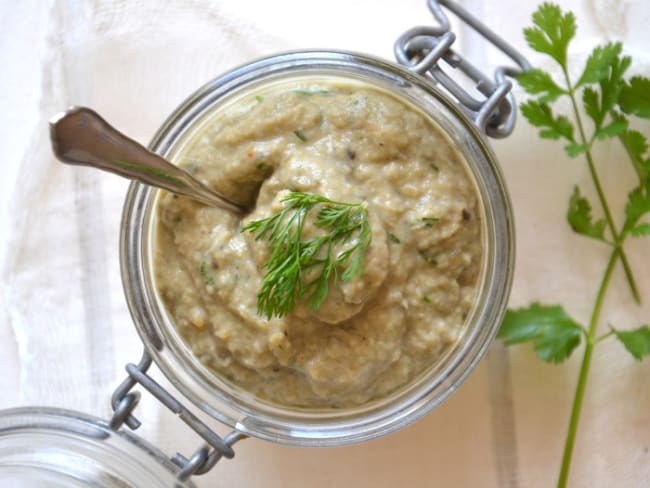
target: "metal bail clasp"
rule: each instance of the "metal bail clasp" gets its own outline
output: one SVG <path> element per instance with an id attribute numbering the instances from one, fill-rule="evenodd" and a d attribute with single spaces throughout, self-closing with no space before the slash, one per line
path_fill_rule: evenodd
<path id="1" fill-rule="evenodd" d="M 465 109 L 481 131 L 494 138 L 504 138 L 512 132 L 516 118 L 516 103 L 511 92 L 512 82 L 505 77 L 513 77 L 530 68 L 530 64 L 518 51 L 471 14 L 451 0 L 428 0 L 428 6 L 439 25 L 435 27 L 429 26 L 416 27 L 408 30 L 397 39 L 394 49 L 396 58 L 400 64 L 419 74 L 430 77 L 447 90 Z M 456 36 L 451 30 L 451 25 L 441 6 L 444 6 L 515 62 L 517 66 L 500 66 L 495 70 L 494 80 L 489 79 L 478 69 L 451 48 Z M 443 59 L 451 68 L 457 69 L 474 82 L 476 90 L 486 97 L 481 100 L 477 99 L 469 93 L 441 68 L 439 63 Z"/>
<path id="2" fill-rule="evenodd" d="M 206 442 L 189 459 L 179 453 L 175 454 L 170 460 L 180 468 L 176 475 L 177 481 L 184 481 L 195 475 L 200 475 L 209 471 L 222 457 L 231 458 L 235 455 L 232 445 L 248 436 L 238 431 L 234 430 L 223 438 L 212 430 L 152 378 L 147 372 L 152 363 L 151 357 L 145 349 L 139 364 L 126 364 L 128 376 L 116 389 L 112 395 L 111 402 L 114 413 L 109 422 L 109 427 L 114 430 L 118 430 L 124 424 L 134 431 L 142 424 L 132 413 L 140 400 L 140 392 L 131 390 L 138 384 L 143 387 L 200 436 Z"/>

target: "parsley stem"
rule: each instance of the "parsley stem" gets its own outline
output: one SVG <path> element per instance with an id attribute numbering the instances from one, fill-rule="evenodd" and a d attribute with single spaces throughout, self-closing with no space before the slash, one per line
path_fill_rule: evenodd
<path id="1" fill-rule="evenodd" d="M 604 300 L 615 265 L 622 252 L 622 247 L 616 246 L 611 254 L 599 288 L 596 300 L 589 324 L 588 333 L 577 385 L 573 402 L 570 420 L 566 438 L 557 488 L 566 488 L 579 420 L 592 358 L 593 349 L 596 343 L 596 332 Z"/>
<path id="2" fill-rule="evenodd" d="M 587 146 L 585 153 L 590 174 L 615 245 L 611 254 L 600 285 L 587 332 L 587 338 L 573 402 L 558 481 L 557 488 L 565 488 L 567 484 L 579 421 L 594 348 L 597 342 L 596 332 L 599 321 L 604 300 L 617 261 L 620 257 L 634 299 L 640 304 L 640 297 L 637 286 L 626 256 L 622 247 L 626 235 L 617 231 L 616 227 L 595 166 L 591 152 L 591 144 L 587 144 L 587 139 L 575 95 L 575 91 L 565 66 L 563 66 L 563 71 L 574 113 L 580 137 L 580 143 Z"/>
<path id="3" fill-rule="evenodd" d="M 606 333 L 601 335 L 601 336 L 595 338 L 593 342 L 594 342 L 594 346 L 595 345 L 604 340 L 615 334 L 615 330 L 611 330 Z"/>
<path id="4" fill-rule="evenodd" d="M 614 242 L 622 244 L 623 239 L 616 229 L 613 219 L 605 198 L 604 194 L 593 160 L 590 149 L 588 149 L 585 154 L 587 159 L 589 170 L 603 208 Z M 632 295 L 637 304 L 641 304 L 641 300 L 637 285 L 628 260 L 624 250 L 620 246 L 619 254 Z"/>
<path id="5" fill-rule="evenodd" d="M 585 154 L 587 160 L 589 171 L 609 228 L 614 242 L 623 244 L 621 238 L 617 230 L 607 201 L 591 154 L 591 144 L 588 144 L 579 110 L 575 96 L 575 90 L 571 82 L 567 69 L 563 66 L 563 71 L 568 93 L 571 100 L 574 113 L 580 136 L 580 142 L 587 147 Z M 630 289 L 635 301 L 640 304 L 641 300 L 637 285 L 626 255 L 622 247 L 618 251 Z"/>

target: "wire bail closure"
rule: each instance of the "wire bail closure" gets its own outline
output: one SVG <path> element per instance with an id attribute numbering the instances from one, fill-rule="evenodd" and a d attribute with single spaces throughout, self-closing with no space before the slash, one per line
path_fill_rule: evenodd
<path id="1" fill-rule="evenodd" d="M 517 50 L 479 20 L 452 0 L 428 0 L 428 6 L 439 25 L 415 27 L 407 31 L 398 38 L 394 47 L 395 56 L 398 62 L 416 73 L 433 79 L 459 101 L 480 131 L 493 138 L 503 138 L 508 136 L 514 128 L 516 117 L 516 103 L 511 92 L 512 82 L 505 77 L 514 77 L 531 67 L 529 63 Z M 448 19 L 441 6 L 445 7 L 486 39 L 512 60 L 517 66 L 501 66 L 496 69 L 493 80 L 488 78 L 477 68 L 451 48 L 456 39 Z M 477 99 L 469 93 L 441 68 L 439 61 L 443 61 L 452 68 L 458 70 L 474 82 L 476 90 L 486 97 L 482 100 Z"/>
<path id="2" fill-rule="evenodd" d="M 128 376 L 115 390 L 111 398 L 111 403 L 114 413 L 109 423 L 110 429 L 117 430 L 124 425 L 135 431 L 142 424 L 132 413 L 139 401 L 141 394 L 137 391 L 132 391 L 136 384 L 140 384 L 172 412 L 176 415 L 201 437 L 206 443 L 197 450 L 189 459 L 177 452 L 170 460 L 180 468 L 177 474 L 178 481 L 186 481 L 190 476 L 205 474 L 223 457 L 233 458 L 235 454 L 232 445 L 248 436 L 240 432 L 232 431 L 223 439 L 185 407 L 172 395 L 148 375 L 147 371 L 153 362 L 146 349 L 137 365 L 130 363 L 125 366 Z"/>

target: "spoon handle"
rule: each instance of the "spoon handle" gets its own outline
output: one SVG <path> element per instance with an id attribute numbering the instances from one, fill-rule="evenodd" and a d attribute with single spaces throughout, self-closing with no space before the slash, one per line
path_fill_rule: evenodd
<path id="1" fill-rule="evenodd" d="M 117 130 L 91 109 L 84 107 L 74 107 L 57 115 L 50 120 L 50 135 L 54 153 L 59 160 L 69 164 L 90 166 L 104 170 L 188 197 L 210 206 L 216 206 L 242 215 L 245 210 L 238 204 L 201 183 L 185 171 L 167 161 Z"/>

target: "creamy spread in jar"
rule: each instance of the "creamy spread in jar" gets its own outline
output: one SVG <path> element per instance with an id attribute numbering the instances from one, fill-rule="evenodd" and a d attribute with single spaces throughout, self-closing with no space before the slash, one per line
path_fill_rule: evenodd
<path id="1" fill-rule="evenodd" d="M 413 380 L 459 340 L 476 296 L 482 260 L 481 209 L 475 186 L 464 161 L 439 127 L 415 107 L 369 85 L 321 80 L 300 81 L 297 86 L 282 85 L 246 98 L 213 116 L 178 158 L 180 165 L 211 186 L 253 210 L 244 218 L 164 192 L 158 201 L 154 282 L 179 333 L 202 363 L 224 379 L 270 402 L 297 407 L 349 407 L 382 398 Z M 318 194 L 339 202 L 366 202 L 372 233 L 361 276 L 332 289 L 317 312 L 303 306 L 285 317 L 268 319 L 257 312 L 257 297 L 265 271 L 263 267 L 269 254 L 268 243 L 240 230 L 246 223 L 273 215 L 283 208 L 282 200 L 290 190 Z"/>

